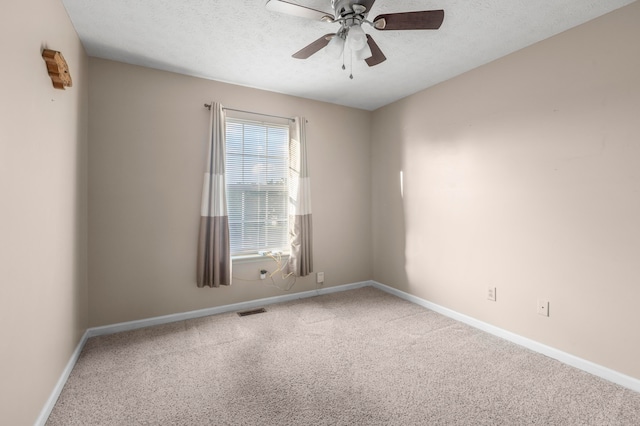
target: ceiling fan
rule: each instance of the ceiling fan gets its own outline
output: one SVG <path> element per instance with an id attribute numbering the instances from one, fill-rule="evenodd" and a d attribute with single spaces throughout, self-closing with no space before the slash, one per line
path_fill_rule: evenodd
<path id="1" fill-rule="evenodd" d="M 442 24 L 444 17 L 444 10 L 436 10 L 383 14 L 376 17 L 371 21 L 367 19 L 370 10 L 376 0 L 331 0 L 333 14 L 317 10 L 282 0 L 268 0 L 265 6 L 267 10 L 330 23 L 338 23 L 341 27 L 334 33 L 330 33 L 325 35 L 293 54 L 293 58 L 306 59 L 325 47 L 330 55 L 339 58 L 343 53 L 345 46 L 350 48 L 356 59 L 363 60 L 371 67 L 377 65 L 387 59 L 372 37 L 364 32 L 361 24 L 367 24 L 378 30 L 384 31 L 391 30 L 413 30 L 438 29 Z"/>

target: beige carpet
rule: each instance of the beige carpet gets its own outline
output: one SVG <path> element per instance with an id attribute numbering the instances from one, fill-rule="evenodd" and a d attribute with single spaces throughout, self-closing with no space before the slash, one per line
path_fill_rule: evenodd
<path id="1" fill-rule="evenodd" d="M 640 394 L 608 382 L 370 287 L 356 290 L 268 306 L 266 313 L 244 317 L 230 313 L 89 339 L 49 419 L 47 425 L 522 425 L 640 425 Z"/>

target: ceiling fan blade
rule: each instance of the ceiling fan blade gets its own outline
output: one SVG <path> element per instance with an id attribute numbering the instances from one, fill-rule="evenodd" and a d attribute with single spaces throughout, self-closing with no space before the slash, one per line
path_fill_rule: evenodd
<path id="1" fill-rule="evenodd" d="M 323 36 L 305 47 L 291 56 L 294 58 L 299 59 L 306 59 L 325 47 L 326 47 L 331 39 L 336 34 L 331 33 Z"/>
<path id="2" fill-rule="evenodd" d="M 377 65 L 386 60 L 386 58 L 379 47 L 373 39 L 368 33 L 367 36 L 367 42 L 370 49 L 373 55 L 365 60 L 366 64 L 371 67 Z"/>
<path id="3" fill-rule="evenodd" d="M 407 30 L 430 29 L 438 29 L 442 24 L 444 17 L 444 10 L 434 10 L 430 11 L 423 11 L 399 13 L 378 15 L 374 20 L 374 28 L 381 30 Z"/>
<path id="4" fill-rule="evenodd" d="M 281 0 L 270 0 L 265 4 L 265 8 L 270 11 L 287 14 L 303 18 L 315 20 L 326 20 L 328 17 L 332 22 L 334 18 L 333 13 L 328 13 Z"/>

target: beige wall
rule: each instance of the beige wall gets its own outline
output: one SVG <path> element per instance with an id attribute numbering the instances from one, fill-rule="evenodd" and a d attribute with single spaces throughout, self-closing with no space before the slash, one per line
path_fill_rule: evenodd
<path id="1" fill-rule="evenodd" d="M 104 60 L 91 58 L 90 79 L 89 224 L 90 325 L 96 326 L 210 307 L 284 294 L 258 279 L 260 268 L 273 269 L 273 262 L 234 264 L 234 284 L 230 287 L 198 289 L 194 284 L 201 189 L 210 113 L 202 105 L 214 99 L 230 107 L 287 116 L 302 115 L 307 117 L 314 223 L 315 270 L 326 272 L 326 287 L 371 279 L 370 196 L 370 116 L 369 112 Z M 298 280 L 292 292 L 315 289 L 315 277 Z"/>
<path id="2" fill-rule="evenodd" d="M 208 112 L 201 105 L 213 99 L 232 107 L 308 118 L 314 216 L 316 271 L 325 271 L 327 286 L 373 279 L 640 379 L 640 338 L 633 327 L 640 322 L 637 260 L 640 249 L 640 123 L 640 58 L 633 40 L 640 40 L 640 3 L 635 4 L 372 113 L 368 112 L 86 57 L 60 1 L 31 0 L 6 4 L 0 17 L 1 49 L 12 65 L 3 67 L 4 84 L 0 98 L 0 331 L 0 424 L 33 424 L 86 327 L 157 316 L 283 294 L 259 281 L 236 281 L 230 288 L 200 289 L 195 288 L 195 251 Z M 74 88 L 54 91 L 39 53 L 45 47 L 63 51 L 73 73 Z M 270 262 L 235 264 L 235 277 L 253 279 Z M 535 315 L 535 302 L 540 297 L 551 300 L 551 317 Z M 292 291 L 314 289 L 313 278 L 300 279 Z M 498 302 L 488 302 L 485 297 L 487 286 L 498 287 Z M 399 172 L 404 172 L 404 194 L 400 193 Z"/>
<path id="3" fill-rule="evenodd" d="M 60 1 L 33 0 L 3 2 L 0 18 L 0 45 L 4 62 L 0 73 L 3 83 L 0 92 L 0 425 L 32 425 L 38 416 L 87 326 L 87 278 L 86 273 L 87 207 L 86 187 L 87 169 L 87 57 Z M 40 51 L 45 47 L 63 52 L 72 74 L 74 87 L 63 91 L 54 89 Z"/>
<path id="4" fill-rule="evenodd" d="M 640 39 L 640 3 L 636 3 L 374 112 L 372 138 L 374 279 L 470 316 L 640 379 L 640 335 L 636 330 L 640 320 L 640 96 L 640 58 L 636 41 Z M 550 300 L 550 318 L 536 315 L 537 298 Z M 486 300 L 487 287 L 497 287 L 497 303 Z M 399 172 L 404 172 L 404 196 L 400 194 Z"/>

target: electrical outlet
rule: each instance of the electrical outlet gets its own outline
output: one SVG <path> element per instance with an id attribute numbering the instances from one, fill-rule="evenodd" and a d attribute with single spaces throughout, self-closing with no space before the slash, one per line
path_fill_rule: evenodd
<path id="1" fill-rule="evenodd" d="M 537 312 L 539 315 L 548 317 L 549 315 L 549 301 L 542 299 L 538 299 L 537 306 Z"/>
<path id="2" fill-rule="evenodd" d="M 487 299 L 492 301 L 496 301 L 496 287 L 488 287 L 487 290 Z"/>
<path id="3" fill-rule="evenodd" d="M 316 282 L 319 284 L 323 284 L 324 282 L 324 272 L 317 272 L 316 277 Z"/>

